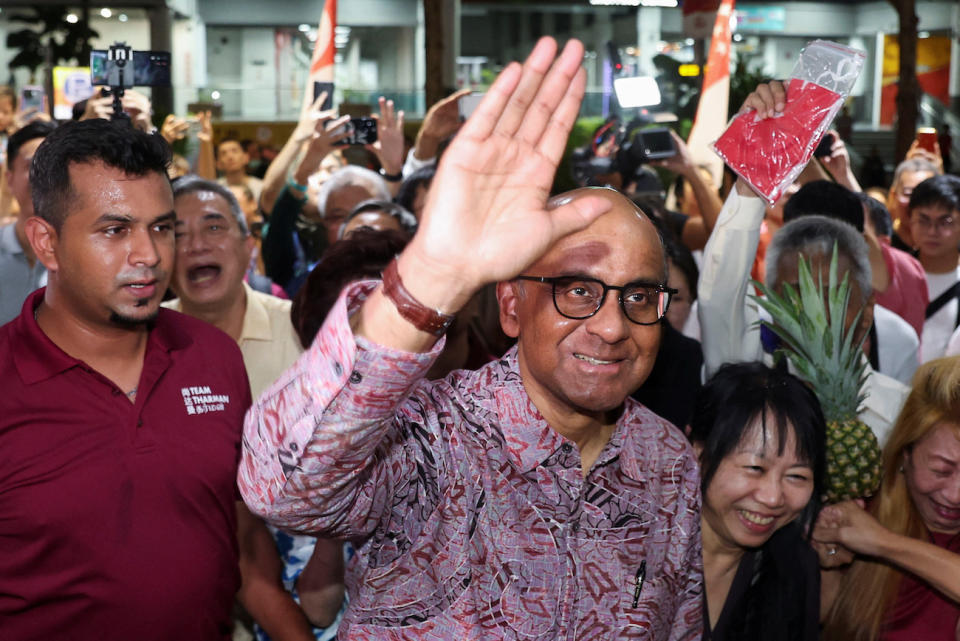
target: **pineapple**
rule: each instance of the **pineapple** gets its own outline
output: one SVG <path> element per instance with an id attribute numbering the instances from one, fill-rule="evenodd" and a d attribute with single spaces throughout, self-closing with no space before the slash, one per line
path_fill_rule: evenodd
<path id="1" fill-rule="evenodd" d="M 812 386 L 820 402 L 827 424 L 826 445 L 827 469 L 826 500 L 831 503 L 870 496 L 877 490 L 880 479 L 880 447 L 871 429 L 857 418 L 864 397 L 861 390 L 868 374 L 867 365 L 862 353 L 863 339 L 854 343 L 854 330 L 860 314 L 847 332 L 843 322 L 850 296 L 849 273 L 838 284 L 837 249 L 835 244 L 830 263 L 826 297 L 821 275 L 814 281 L 809 263 L 801 253 L 798 259 L 799 287 L 784 283 L 782 296 L 759 283 L 754 283 L 766 298 L 753 297 L 771 316 L 772 322 L 760 321 L 780 338 L 784 346 L 777 350 L 776 358 L 787 358 L 796 374 Z"/>

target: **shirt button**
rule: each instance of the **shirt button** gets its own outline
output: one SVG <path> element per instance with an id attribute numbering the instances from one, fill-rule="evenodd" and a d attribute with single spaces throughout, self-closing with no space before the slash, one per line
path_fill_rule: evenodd
<path id="1" fill-rule="evenodd" d="M 350 376 L 349 381 L 354 384 L 357 384 L 361 382 L 363 377 L 359 372 L 353 371 Z"/>
<path id="2" fill-rule="evenodd" d="M 141 427 L 143 426 L 143 422 L 141 418 L 137 423 L 137 427 Z"/>
<path id="3" fill-rule="evenodd" d="M 334 360 L 334 365 L 333 363 L 335 373 L 338 377 L 339 376 L 341 375 L 343 370 L 342 366 L 339 362 L 335 361 Z"/>
<path id="4" fill-rule="evenodd" d="M 571 444 L 569 443 L 564 443 L 561 448 L 564 453 L 570 453 L 573 449 Z"/>
<path id="5" fill-rule="evenodd" d="M 571 526 L 571 530 L 575 533 L 579 531 L 580 527 L 579 522 L 574 522 Z"/>

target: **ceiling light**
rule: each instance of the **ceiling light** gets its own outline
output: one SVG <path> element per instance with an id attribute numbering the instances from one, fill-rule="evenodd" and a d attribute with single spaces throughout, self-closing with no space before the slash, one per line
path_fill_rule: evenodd
<path id="1" fill-rule="evenodd" d="M 112 16 L 112 12 L 110 9 L 105 7 L 100 10 L 100 13 L 101 17 L 105 18 L 109 18 Z"/>

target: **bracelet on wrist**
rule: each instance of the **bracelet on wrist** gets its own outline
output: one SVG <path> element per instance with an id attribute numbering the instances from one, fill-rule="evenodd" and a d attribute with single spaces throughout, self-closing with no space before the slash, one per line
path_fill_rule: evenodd
<path id="1" fill-rule="evenodd" d="M 388 174 L 382 167 L 379 171 L 380 176 L 387 182 L 400 182 L 403 180 L 403 176 L 402 171 L 398 173 L 394 174 Z"/>
<path id="2" fill-rule="evenodd" d="M 287 181 L 287 186 L 293 191 L 301 196 L 305 196 L 308 188 L 307 185 L 299 184 L 294 178 L 290 177 Z"/>
<path id="3" fill-rule="evenodd" d="M 443 335 L 452 323 L 456 316 L 427 307 L 414 298 L 403 285 L 399 275 L 397 266 L 398 262 L 396 256 L 383 272 L 383 292 L 385 297 L 392 302 L 401 316 L 419 330 L 439 337 Z"/>

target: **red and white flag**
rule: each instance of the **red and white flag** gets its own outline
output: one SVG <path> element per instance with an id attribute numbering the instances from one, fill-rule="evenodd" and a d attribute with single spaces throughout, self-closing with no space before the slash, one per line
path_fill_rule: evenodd
<path id="1" fill-rule="evenodd" d="M 337 22 L 337 0 L 325 0 L 321 19 L 311 61 L 310 69 L 305 88 L 301 113 L 301 117 L 305 114 L 314 101 L 314 82 L 320 82 L 333 83 L 336 48 L 334 39 Z"/>
<path id="2" fill-rule="evenodd" d="M 723 162 L 709 147 L 723 132 L 727 124 L 730 80 L 731 22 L 734 6 L 734 0 L 722 0 L 718 9 L 711 38 L 709 54 L 704 73 L 702 89 L 697 111 L 692 129 L 687 142 L 688 146 L 695 163 L 708 166 L 717 186 L 722 179 Z"/>

